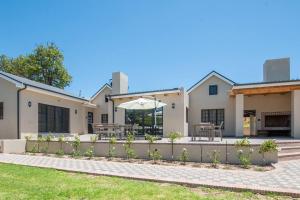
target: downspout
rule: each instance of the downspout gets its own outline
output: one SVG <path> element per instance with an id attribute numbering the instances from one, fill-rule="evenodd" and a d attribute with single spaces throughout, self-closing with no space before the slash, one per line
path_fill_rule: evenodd
<path id="1" fill-rule="evenodd" d="M 20 127 L 20 95 L 21 91 L 25 90 L 27 87 L 25 84 L 24 88 L 19 89 L 17 92 L 17 139 L 20 139 L 21 138 Z"/>
<path id="2" fill-rule="evenodd" d="M 112 100 L 110 96 L 109 99 L 112 103 L 112 117 L 113 119 L 112 120 L 114 125 L 115 119 L 115 103 L 113 99 Z"/>

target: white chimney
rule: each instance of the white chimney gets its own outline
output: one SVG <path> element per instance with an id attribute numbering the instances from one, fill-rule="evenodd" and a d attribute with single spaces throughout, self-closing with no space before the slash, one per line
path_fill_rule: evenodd
<path id="1" fill-rule="evenodd" d="M 125 73 L 121 72 L 113 72 L 112 75 L 112 94 L 121 94 L 128 93 L 128 77 Z"/>
<path id="2" fill-rule="evenodd" d="M 274 59 L 266 60 L 263 66 L 263 68 L 264 82 L 285 81 L 290 80 L 290 58 L 281 58 L 279 59 Z"/>

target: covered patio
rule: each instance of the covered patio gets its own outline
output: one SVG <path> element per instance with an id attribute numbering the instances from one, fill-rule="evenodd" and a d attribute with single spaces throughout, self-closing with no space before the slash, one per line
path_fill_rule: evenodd
<path id="1" fill-rule="evenodd" d="M 285 137 L 300 138 L 300 113 L 299 115 L 300 107 L 300 85 L 299 81 L 289 81 L 291 82 L 279 83 L 271 83 L 251 84 L 234 86 L 230 94 L 235 97 L 235 126 L 236 136 L 239 137 L 247 136 L 249 137 L 253 136 L 274 137 Z"/>

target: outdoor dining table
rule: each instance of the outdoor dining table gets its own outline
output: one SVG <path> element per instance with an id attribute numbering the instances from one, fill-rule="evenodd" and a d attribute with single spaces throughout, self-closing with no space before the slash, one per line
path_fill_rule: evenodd
<path id="1" fill-rule="evenodd" d="M 197 123 L 199 124 L 194 124 L 193 127 L 194 127 L 194 131 L 192 133 L 192 141 L 195 141 L 197 136 L 198 136 L 200 141 L 201 137 L 208 137 L 209 142 L 214 140 L 214 135 L 215 133 L 214 128 L 215 130 L 214 124 L 208 123 Z M 197 128 L 199 129 L 199 133 L 198 135 Z"/>
<path id="2" fill-rule="evenodd" d="M 100 141 L 103 137 L 109 137 L 109 138 L 113 136 L 118 136 L 118 139 L 122 140 L 128 133 L 128 132 L 133 131 L 133 127 L 132 125 L 128 125 L 110 124 L 94 124 L 94 127 L 95 133 L 99 135 L 99 137 Z"/>

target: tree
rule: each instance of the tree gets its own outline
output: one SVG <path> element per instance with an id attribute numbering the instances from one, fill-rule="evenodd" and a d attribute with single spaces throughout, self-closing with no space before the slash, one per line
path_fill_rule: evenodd
<path id="1" fill-rule="evenodd" d="M 5 55 L 0 55 L 0 70 L 6 72 L 10 73 L 36 81 L 43 83 L 60 88 L 63 88 L 67 86 L 71 83 L 72 77 L 70 76 L 63 63 L 64 57 L 62 53 L 54 43 L 52 43 L 45 45 L 38 45 L 31 54 L 24 56 L 22 55 L 16 58 L 10 58 Z"/>

